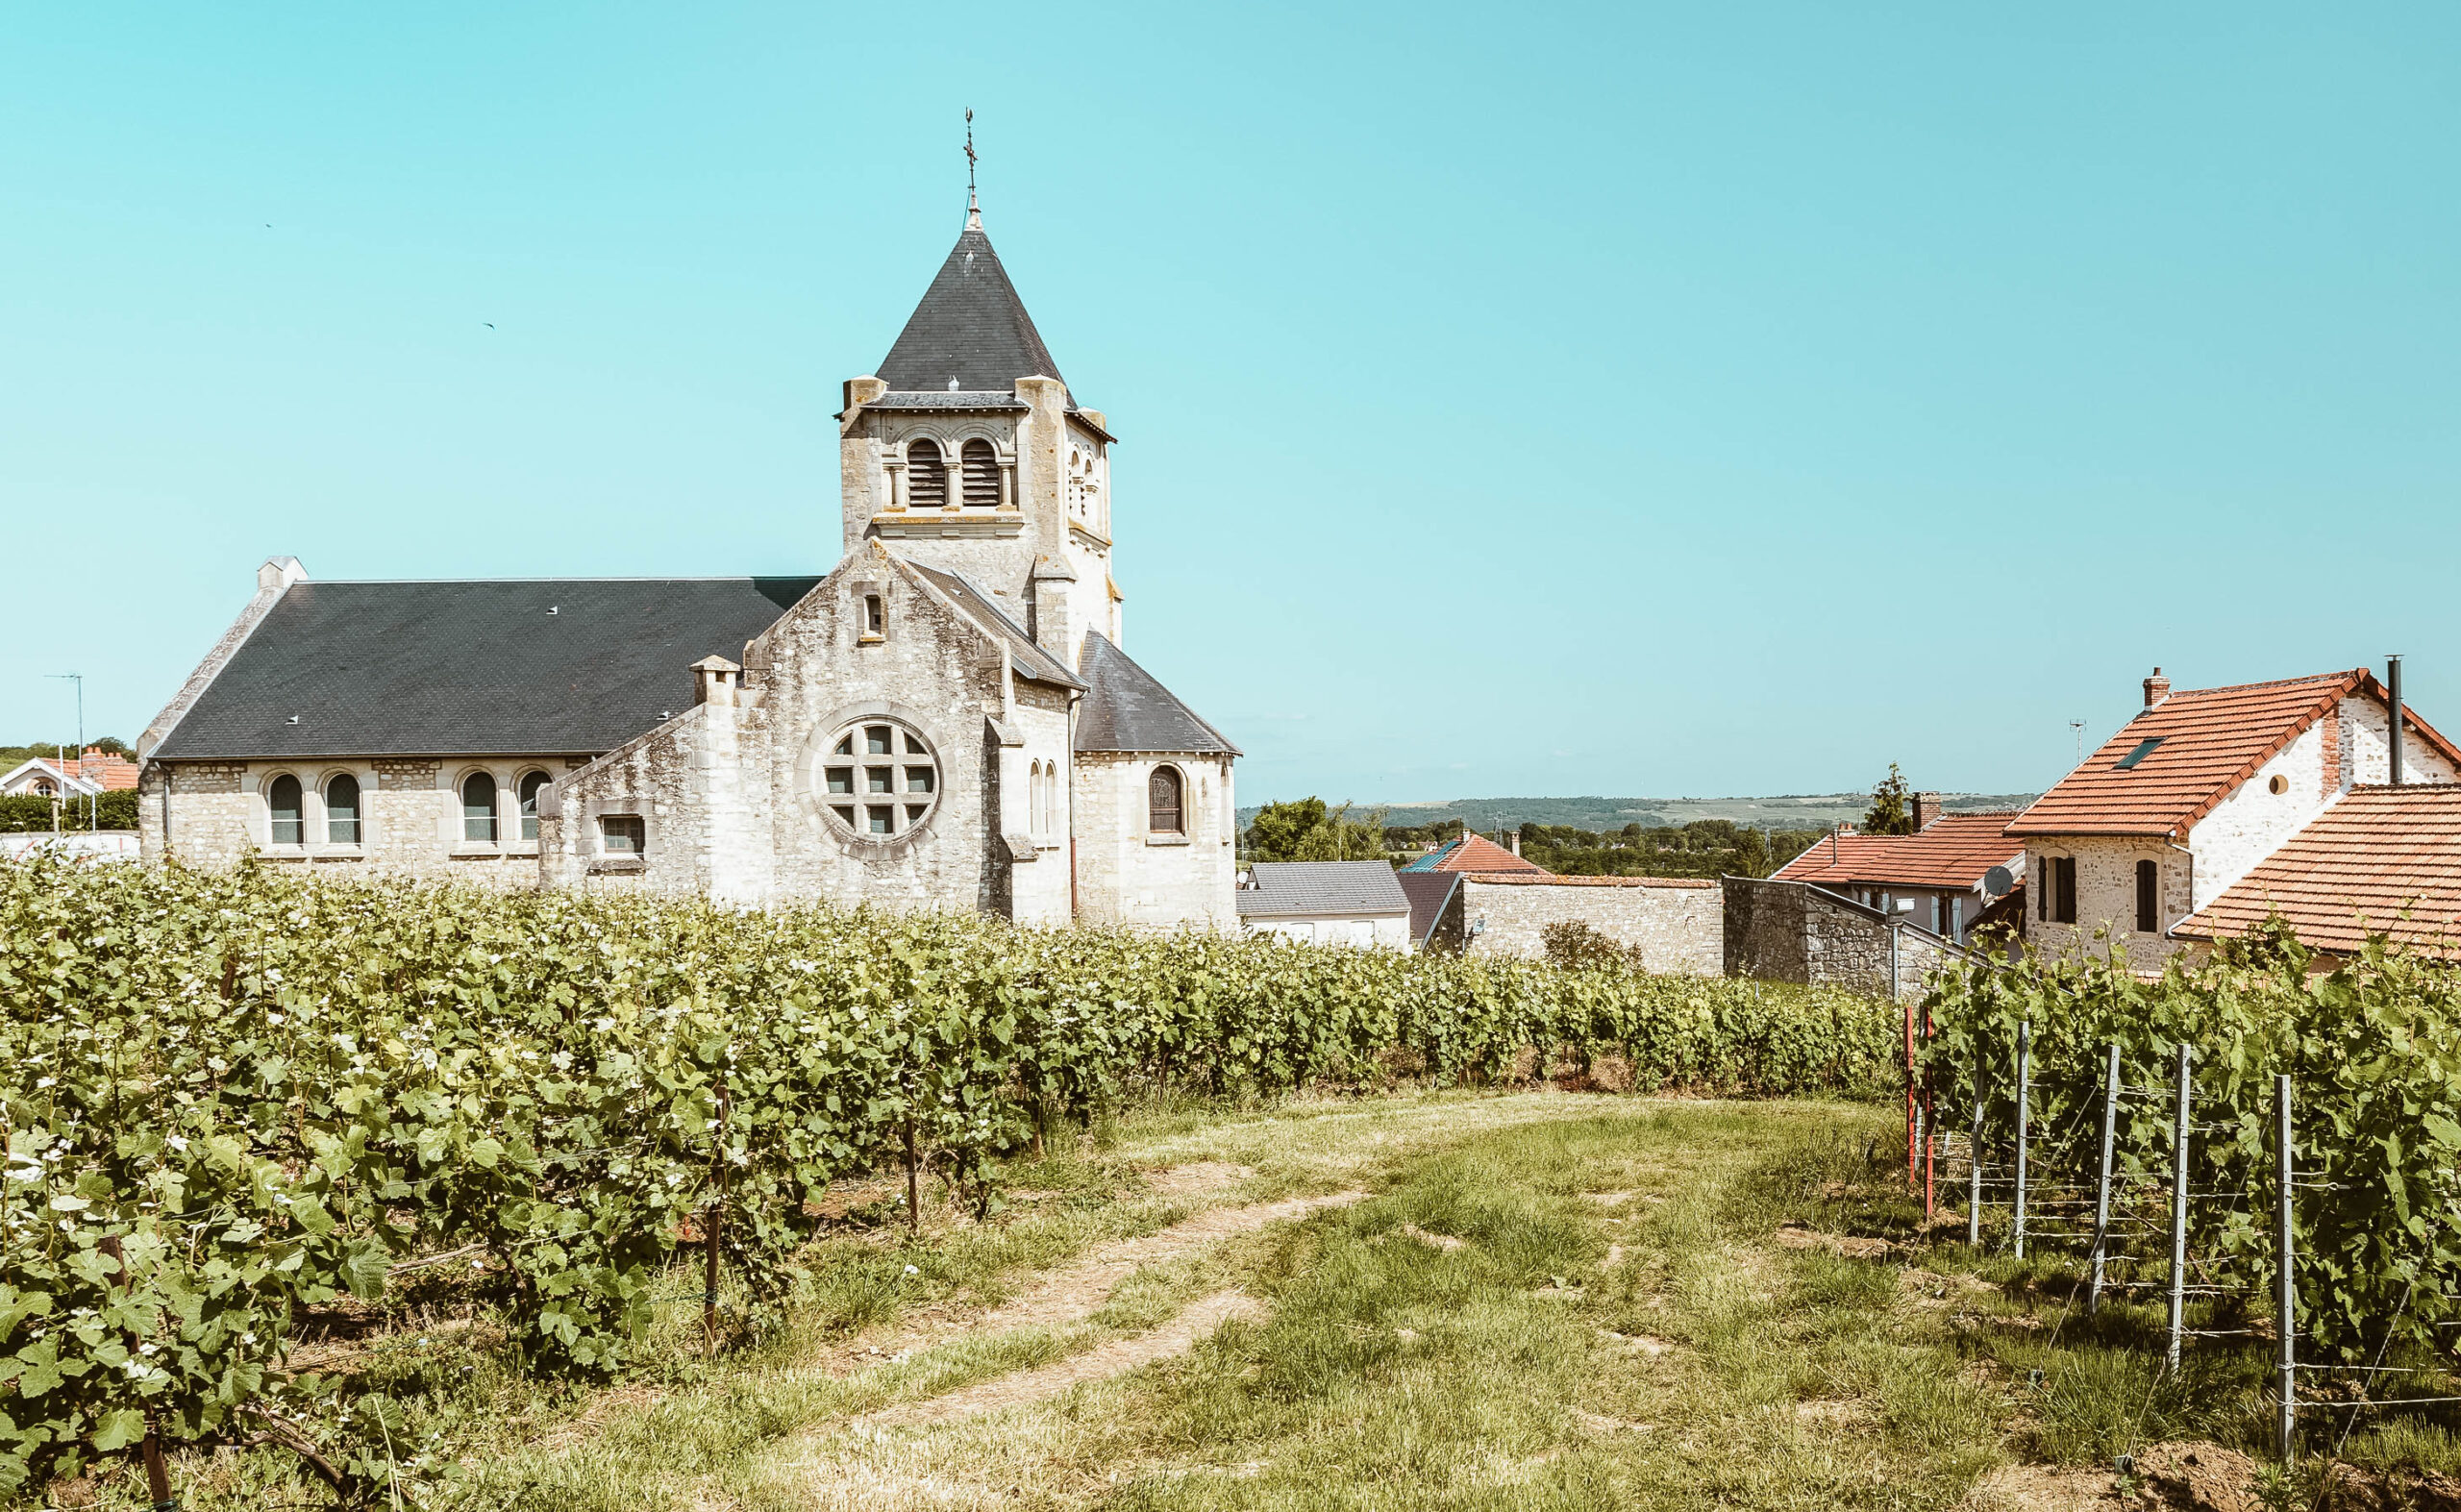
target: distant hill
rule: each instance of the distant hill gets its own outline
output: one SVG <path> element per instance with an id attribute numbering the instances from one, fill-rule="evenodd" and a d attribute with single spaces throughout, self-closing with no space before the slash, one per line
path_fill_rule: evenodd
<path id="1" fill-rule="evenodd" d="M 1601 831 L 1636 824 L 1649 828 L 1682 825 L 1697 820 L 1723 819 L 1750 827 L 1781 830 L 1824 829 L 1841 821 L 1860 821 L 1871 801 L 1867 792 L 1704 799 L 1575 797 L 1464 799 L 1436 803 L 1393 804 L 1353 803 L 1354 818 L 1382 806 L 1389 826 L 1413 827 L 1456 818 L 1484 832 L 1528 822 Z M 2033 802 L 2034 794 L 1948 794 L 1945 800 L 1949 812 L 1967 812 L 2021 808 Z M 1243 830 L 1258 810 L 1253 806 L 1239 810 Z"/>

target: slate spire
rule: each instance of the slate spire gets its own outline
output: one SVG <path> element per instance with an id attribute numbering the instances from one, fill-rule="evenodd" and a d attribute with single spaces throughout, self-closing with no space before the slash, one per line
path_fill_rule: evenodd
<path id="1" fill-rule="evenodd" d="M 892 391 L 1009 392 L 1018 378 L 1062 377 L 992 247 L 971 196 L 965 229 L 877 372 Z"/>

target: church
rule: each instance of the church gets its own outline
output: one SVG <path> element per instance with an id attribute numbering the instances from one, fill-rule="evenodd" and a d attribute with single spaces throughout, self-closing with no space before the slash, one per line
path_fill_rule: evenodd
<path id="1" fill-rule="evenodd" d="M 402 581 L 317 581 L 289 556 L 265 562 L 248 606 L 140 738 L 140 832 L 146 856 L 226 866 L 248 855 L 317 875 L 393 873 L 526 886 L 640 889 L 750 905 L 810 899 L 906 909 L 971 907 L 1022 922 L 1236 930 L 1234 745 L 1125 652 L 1106 414 L 1078 403 L 996 255 L 971 197 L 964 231 L 876 372 L 847 381 L 839 414 L 843 556 L 822 578 Z"/>

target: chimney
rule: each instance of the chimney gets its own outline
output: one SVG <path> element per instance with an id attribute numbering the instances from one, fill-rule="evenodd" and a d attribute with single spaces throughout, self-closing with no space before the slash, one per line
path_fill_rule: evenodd
<path id="1" fill-rule="evenodd" d="M 2164 676 L 2160 667 L 2156 665 L 2151 675 L 2143 681 L 2144 706 L 2150 710 L 2169 696 L 2172 682 Z"/>
<path id="2" fill-rule="evenodd" d="M 1507 847 L 1512 855 L 1518 858 L 1521 855 L 1521 838 L 1517 829 L 1507 831 L 1506 836 Z"/>
<path id="3" fill-rule="evenodd" d="M 2403 784 L 2404 717 L 2400 677 L 2402 657 L 2396 654 L 2388 656 L 2386 682 L 2388 706 L 2388 726 L 2389 783 L 2398 786 Z"/>
<path id="4" fill-rule="evenodd" d="M 1918 791 L 1913 798 L 1913 824 L 1915 832 L 1920 832 L 1941 817 L 1944 811 L 1943 795 L 1936 791 Z"/>
<path id="5" fill-rule="evenodd" d="M 730 708 L 735 706 L 738 681 L 742 670 L 739 664 L 713 654 L 691 665 L 696 678 L 696 702 Z"/>

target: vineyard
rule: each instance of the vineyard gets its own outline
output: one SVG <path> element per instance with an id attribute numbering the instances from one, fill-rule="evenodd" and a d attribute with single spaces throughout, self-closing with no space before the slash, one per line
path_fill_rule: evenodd
<path id="1" fill-rule="evenodd" d="M 651 1325 L 657 1291 L 677 1274 L 726 1274 L 753 1303 L 718 1332 L 745 1338 L 792 1288 L 833 1183 L 899 1169 L 988 1207 L 1003 1159 L 1119 1102 L 1165 1089 L 1226 1096 L 1409 1078 L 1464 1086 L 1515 1081 L 1550 1065 L 1613 1070 L 1635 1085 L 1741 1094 L 1884 1090 L 1899 1048 L 1890 1009 L 1843 995 L 1507 960 L 1433 958 L 1223 939 L 1018 930 L 976 917 L 812 910 L 754 912 L 636 898 L 304 882 L 249 869 L 224 874 L 38 863 L 0 868 L 0 1038 L 7 1163 L 0 1184 L 0 1492 L 31 1486 L 102 1455 L 200 1443 L 281 1445 L 354 1495 L 414 1483 L 430 1467 L 393 1433 L 384 1404 L 290 1364 L 295 1341 L 337 1318 L 381 1318 L 404 1290 L 449 1270 L 499 1318 L 524 1370 L 594 1378 L 621 1371 Z"/>
<path id="2" fill-rule="evenodd" d="M 2163 1308 L 2173 1370 L 2186 1348 L 2263 1348 L 2272 1362 L 2280 1445 L 2292 1445 L 2291 1401 L 2302 1398 L 2344 1435 L 2360 1410 L 2452 1401 L 2455 1333 L 2461 1322 L 2461 978 L 2448 965 L 2376 943 L 2348 962 L 2325 962 L 2278 930 L 2225 948 L 2211 963 L 2143 979 L 2109 960 L 2005 969 L 1980 962 L 1938 979 L 1925 1007 L 1935 1034 L 1923 1047 L 1936 1127 L 1931 1139 L 1971 1158 L 1975 1231 L 2002 1252 L 2047 1253 L 2087 1263 L 2092 1302 Z"/>

